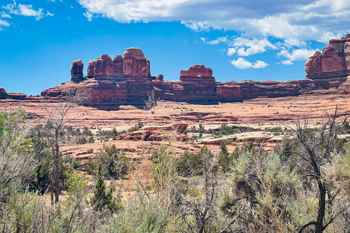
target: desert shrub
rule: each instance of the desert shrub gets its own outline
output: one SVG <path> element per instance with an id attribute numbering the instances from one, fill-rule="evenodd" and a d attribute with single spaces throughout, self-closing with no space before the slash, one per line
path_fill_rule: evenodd
<path id="1" fill-rule="evenodd" d="M 133 132 L 139 130 L 144 127 L 144 123 L 142 122 L 137 122 L 134 126 L 129 129 L 128 132 Z"/>
<path id="2" fill-rule="evenodd" d="M 114 128 L 110 130 L 101 130 L 100 128 L 97 134 L 98 139 L 99 137 L 99 140 L 104 141 L 112 140 L 116 140 L 119 135 L 119 132 Z"/>
<path id="3" fill-rule="evenodd" d="M 219 129 L 215 130 L 213 133 L 216 137 L 220 137 L 224 136 L 231 135 L 239 133 L 254 131 L 255 130 L 249 127 L 241 126 L 230 125 L 232 126 L 226 124 L 222 124 Z"/>
<path id="4" fill-rule="evenodd" d="M 203 137 L 203 135 L 206 131 L 203 125 L 204 124 L 199 124 L 198 129 L 198 137 L 201 138 Z"/>
<path id="5" fill-rule="evenodd" d="M 161 148 L 153 153 L 151 159 L 153 163 L 152 166 L 152 173 L 154 181 L 154 185 L 156 190 L 162 190 L 164 189 L 170 184 L 174 181 L 176 174 L 175 160 L 169 151 L 166 147 L 161 147 Z"/>
<path id="6" fill-rule="evenodd" d="M 189 152 L 185 152 L 183 156 L 176 161 L 176 170 L 178 174 L 179 175 L 184 177 L 197 176 L 202 174 L 203 162 L 202 158 L 197 154 L 198 155 Z"/>
<path id="7" fill-rule="evenodd" d="M 52 163 L 52 155 L 49 147 L 45 141 L 42 138 L 40 130 L 35 128 L 31 130 L 31 136 L 34 155 L 35 167 L 34 172 L 32 176 L 27 182 L 29 183 L 29 189 L 38 193 L 43 194 L 47 191 L 50 183 L 50 170 Z"/>
<path id="8" fill-rule="evenodd" d="M 208 158 L 209 157 L 213 157 L 212 153 L 205 147 L 204 146 L 198 154 L 194 154 L 187 151 L 184 154 L 181 158 L 177 159 L 176 164 L 176 168 L 177 174 L 184 177 L 199 176 L 203 174 L 203 171 L 205 163 Z"/>
<path id="9" fill-rule="evenodd" d="M 107 178 L 119 179 L 126 175 L 128 173 L 129 165 L 128 159 L 117 149 L 115 145 L 110 146 L 106 145 L 105 145 L 98 155 L 97 162 L 96 166 L 101 168 L 102 175 Z"/>
<path id="10" fill-rule="evenodd" d="M 140 194 L 139 198 L 131 200 L 124 210 L 114 217 L 113 221 L 107 228 L 106 232 L 121 233 L 164 233 L 181 232 L 179 231 L 169 231 L 168 226 L 170 219 L 169 215 L 166 209 L 159 205 L 159 201 L 156 199 L 150 199 Z M 178 225 L 177 228 L 181 228 Z"/>
<path id="11" fill-rule="evenodd" d="M 222 143 L 220 147 L 220 151 L 218 159 L 218 164 L 219 166 L 225 174 L 231 170 L 231 168 L 233 161 L 233 155 L 229 154 L 227 147 L 225 143 Z"/>
<path id="12" fill-rule="evenodd" d="M 9 113 L 0 113 L 0 169 L 1 173 L 0 178 L 0 203 L 7 201 L 12 189 L 25 188 L 25 180 L 33 174 L 34 168 L 33 150 L 32 149 L 31 140 L 27 138 L 24 122 L 24 113 L 20 111 Z"/>
<path id="13" fill-rule="evenodd" d="M 114 196 L 112 187 L 107 190 L 105 183 L 103 179 L 102 170 L 101 166 L 98 170 L 96 184 L 95 183 L 95 188 L 94 195 L 91 201 L 91 204 L 93 208 L 97 211 L 102 211 L 107 210 L 113 213 L 117 212 L 118 210 L 122 208 L 121 205 L 121 201 L 116 199 Z"/>
<path id="14" fill-rule="evenodd" d="M 279 156 L 275 154 L 270 154 L 266 155 L 246 153 L 241 155 L 234 163 L 232 170 L 233 187 L 231 197 L 224 198 L 222 209 L 224 213 L 232 217 L 240 216 L 237 222 L 233 227 L 236 231 L 249 232 L 296 232 L 298 225 L 297 218 L 307 213 L 301 211 L 302 204 L 297 202 L 297 195 L 302 187 L 300 177 L 295 170 L 291 169 L 283 164 Z"/>

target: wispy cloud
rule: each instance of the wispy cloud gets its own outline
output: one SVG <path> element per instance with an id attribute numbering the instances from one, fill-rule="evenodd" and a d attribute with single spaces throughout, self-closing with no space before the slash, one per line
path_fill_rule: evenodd
<path id="1" fill-rule="evenodd" d="M 266 52 L 267 49 L 276 49 L 276 46 L 272 44 L 269 40 L 265 38 L 261 39 L 252 39 L 240 37 L 236 37 L 232 42 L 228 50 L 227 54 L 232 56 L 232 55 L 236 54 L 239 56 L 244 57 L 253 55 Z"/>
<path id="2" fill-rule="evenodd" d="M 53 16 L 53 14 L 51 12 L 45 11 L 41 8 L 37 9 L 34 9 L 32 5 L 28 4 L 18 4 L 15 2 L 8 4 L 3 7 L 3 14 L 7 14 L 9 16 L 14 15 L 28 17 L 33 17 L 37 20 L 41 20 L 43 18 L 47 16 Z"/>
<path id="3" fill-rule="evenodd" d="M 3 28 L 10 26 L 10 23 L 7 21 L 3 19 L 0 19 L 0 30 Z"/>
<path id="4" fill-rule="evenodd" d="M 234 60 L 232 60 L 231 64 L 235 67 L 239 69 L 261 69 L 266 68 L 269 64 L 263 61 L 259 60 L 255 61 L 256 62 L 251 62 L 245 59 L 246 58 L 239 57 L 238 59 Z"/>
<path id="5" fill-rule="evenodd" d="M 304 61 L 314 53 L 316 51 L 312 50 L 303 48 L 304 49 L 296 49 L 289 51 L 284 49 L 279 52 L 279 55 L 285 58 L 281 63 L 285 65 L 291 65 L 296 61 Z"/>

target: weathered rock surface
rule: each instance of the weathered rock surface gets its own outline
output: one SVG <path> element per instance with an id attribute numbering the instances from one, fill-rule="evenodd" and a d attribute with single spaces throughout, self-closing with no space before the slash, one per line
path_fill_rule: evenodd
<path id="1" fill-rule="evenodd" d="M 150 63 L 140 49 L 130 48 L 122 56 L 118 55 L 113 59 L 108 55 L 105 54 L 93 61 L 90 61 L 87 70 L 87 80 L 84 80 L 83 69 L 84 66 L 81 60 L 73 61 L 71 72 L 72 75 L 71 82 L 52 88 L 46 90 L 42 92 L 42 96 L 51 97 L 61 97 L 75 102 L 79 104 L 97 107 L 108 108 L 113 108 L 123 104 L 129 104 L 143 106 L 152 101 L 153 97 L 153 88 L 150 70 Z"/>
<path id="2" fill-rule="evenodd" d="M 277 97 L 296 96 L 312 91 L 334 88 L 344 92 L 349 92 L 349 85 L 342 85 L 350 73 L 350 34 L 343 38 L 331 40 L 325 49 L 312 55 L 305 65 L 307 79 L 287 82 L 263 81 L 249 81 L 239 82 L 217 83 L 212 70 L 204 65 L 193 65 L 189 69 L 180 71 L 180 81 L 165 81 L 162 75 L 155 77 L 151 75 L 150 62 L 145 56 L 142 50 L 133 48 L 127 49 L 122 55 L 118 55 L 113 58 L 105 54 L 95 60 L 89 62 L 87 70 L 87 79 L 84 78 L 83 70 L 84 66 L 81 60 L 73 62 L 71 72 L 71 82 L 43 91 L 41 96 L 64 98 L 85 105 L 100 107 L 128 104 L 151 107 L 157 99 L 192 103 L 209 104 L 220 102 L 234 102 L 263 97 L 273 98 Z"/>
<path id="3" fill-rule="evenodd" d="M 8 93 L 7 98 L 11 99 L 20 100 L 25 100 L 27 96 L 25 95 L 27 94 L 21 93 Z"/>
<path id="4" fill-rule="evenodd" d="M 340 39 L 336 39 L 330 40 L 328 46 L 321 51 L 322 52 L 318 51 L 313 54 L 306 63 L 305 66 L 306 74 L 307 78 L 316 80 L 323 79 L 342 79 L 350 73 L 350 34 Z"/>
<path id="5" fill-rule="evenodd" d="M 77 83 L 82 82 L 84 79 L 83 70 L 84 66 L 82 60 L 77 60 L 72 63 L 71 72 L 71 81 Z"/>
<path id="6" fill-rule="evenodd" d="M 0 88 L 0 99 L 6 99 L 8 95 L 7 94 L 6 90 L 4 88 Z"/>

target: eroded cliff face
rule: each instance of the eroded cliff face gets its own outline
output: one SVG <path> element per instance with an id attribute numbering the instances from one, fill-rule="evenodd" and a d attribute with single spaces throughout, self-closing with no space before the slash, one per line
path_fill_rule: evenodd
<path id="1" fill-rule="evenodd" d="M 315 80 L 330 79 L 341 79 L 345 77 L 350 74 L 350 34 L 340 39 L 336 39 L 330 40 L 329 44 L 322 51 L 318 51 L 313 54 L 305 64 L 306 76 L 307 78 Z"/>
<path id="2" fill-rule="evenodd" d="M 125 51 L 123 55 L 117 55 L 113 60 L 109 55 L 105 54 L 95 60 L 89 62 L 87 70 L 87 76 L 84 78 L 83 69 L 84 65 L 81 60 L 73 61 L 71 71 L 71 82 L 43 91 L 40 95 L 47 97 L 55 97 L 62 98 L 69 101 L 73 101 L 79 104 L 96 107 L 107 108 L 113 108 L 123 104 L 131 104 L 139 106 L 143 106 L 148 103 L 153 94 L 153 88 L 151 78 L 150 63 L 140 49 L 131 48 Z"/>
<path id="3" fill-rule="evenodd" d="M 343 38 L 331 40 L 325 49 L 312 55 L 305 65 L 307 79 L 287 82 L 264 81 L 260 82 L 252 81 L 220 83 L 215 80 L 213 70 L 203 65 L 194 65 L 185 70 L 180 71 L 179 81 L 166 81 L 162 75 L 155 77 L 151 76 L 150 62 L 145 56 L 142 50 L 133 48 L 126 50 L 122 55 L 118 55 L 113 58 L 105 54 L 95 60 L 89 62 L 86 77 L 83 72 L 84 65 L 81 60 L 73 61 L 71 71 L 71 82 L 43 91 L 41 96 L 60 98 L 80 104 L 98 107 L 108 107 L 129 104 L 140 106 L 151 106 L 155 103 L 156 99 L 174 101 L 204 104 L 211 104 L 219 102 L 234 102 L 263 97 L 276 97 L 297 96 L 309 91 L 336 88 L 341 91 L 340 85 L 344 87 L 346 78 L 350 73 L 350 35 Z M 0 91 L 0 98 L 5 95 Z M 345 89 L 350 92 L 350 88 Z"/>
<path id="4" fill-rule="evenodd" d="M 84 66 L 82 60 L 76 60 L 78 61 L 73 61 L 71 68 L 71 81 L 75 83 L 78 83 L 84 80 L 83 70 Z"/>

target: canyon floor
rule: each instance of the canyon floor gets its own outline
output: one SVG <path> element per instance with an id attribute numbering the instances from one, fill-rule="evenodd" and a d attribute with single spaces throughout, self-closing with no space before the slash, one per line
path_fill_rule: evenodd
<path id="1" fill-rule="evenodd" d="M 165 145 L 175 156 L 180 156 L 187 151 L 198 152 L 205 144 L 214 154 L 218 153 L 221 143 L 226 142 L 231 153 L 237 146 L 249 143 L 262 143 L 267 150 L 273 150 L 274 146 L 282 140 L 295 126 L 297 121 L 307 121 L 314 126 L 320 125 L 327 115 L 338 109 L 338 114 L 344 117 L 350 115 L 350 95 L 327 91 L 328 92 L 317 92 L 295 97 L 271 98 L 261 98 L 240 103 L 226 103 L 215 105 L 194 105 L 185 103 L 165 102 L 158 102 L 157 106 L 150 110 L 139 109 L 131 106 L 123 106 L 117 111 L 106 111 L 87 107 L 72 105 L 66 116 L 66 125 L 80 129 L 87 128 L 95 134 L 114 129 L 119 134 L 115 137 L 84 144 L 69 143 L 62 146 L 63 153 L 77 159 L 83 164 L 92 160 L 105 144 L 113 144 L 125 154 L 132 162 L 133 167 L 126 178 L 114 183 L 123 190 L 125 196 L 131 195 L 141 184 L 144 188 L 151 185 L 151 171 L 152 163 L 150 159 L 152 155 L 161 145 Z M 54 116 L 63 103 L 50 100 L 32 98 L 24 101 L 14 101 L 4 100 L 0 101 L 0 111 L 11 111 L 17 109 L 23 109 L 27 114 L 29 122 L 33 125 L 42 124 L 49 118 Z M 231 127 L 229 133 L 220 134 L 220 129 L 226 126 Z M 199 133 L 199 127 L 205 128 L 203 132 Z"/>

